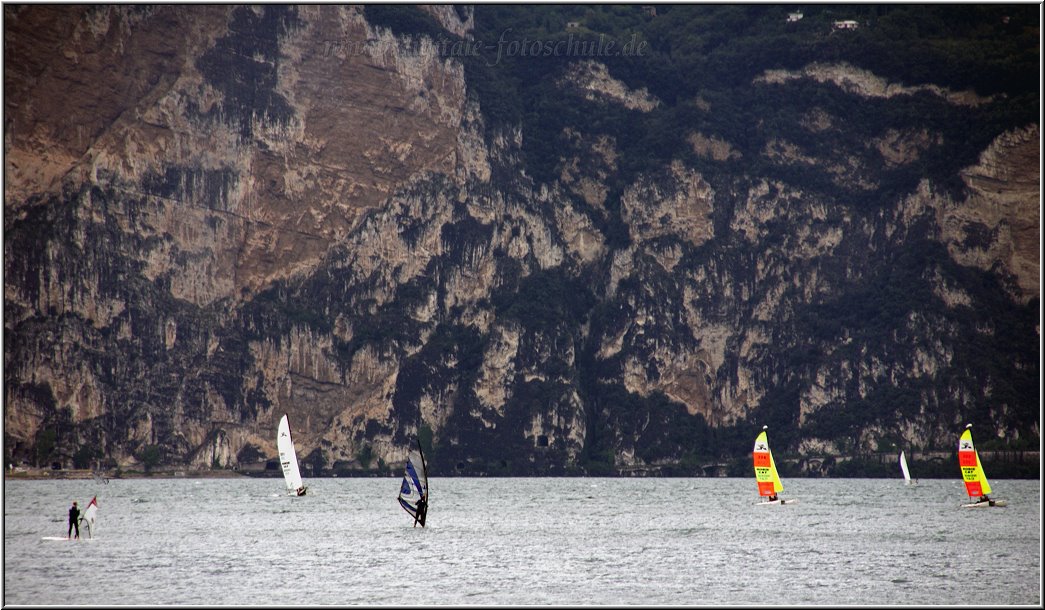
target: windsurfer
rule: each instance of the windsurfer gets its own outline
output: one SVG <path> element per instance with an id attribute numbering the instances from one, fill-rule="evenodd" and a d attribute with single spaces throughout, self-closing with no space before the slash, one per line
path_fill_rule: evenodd
<path id="1" fill-rule="evenodd" d="M 420 523 L 424 528 L 427 509 L 427 503 L 426 496 L 421 496 L 417 503 L 416 509 L 415 524 Z"/>
<path id="2" fill-rule="evenodd" d="M 769 502 L 773 502 L 778 500 L 778 496 L 775 493 L 770 496 L 769 496 L 768 500 Z"/>
<path id="3" fill-rule="evenodd" d="M 75 527 L 75 538 L 79 539 L 80 535 L 79 528 L 79 520 L 80 512 L 77 506 L 77 502 L 73 501 L 68 513 L 68 518 L 69 526 L 67 534 L 67 538 L 70 538 Z"/>

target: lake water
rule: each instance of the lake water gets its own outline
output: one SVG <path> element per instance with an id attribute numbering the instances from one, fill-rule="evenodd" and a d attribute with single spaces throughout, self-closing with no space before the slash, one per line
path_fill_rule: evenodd
<path id="1" fill-rule="evenodd" d="M 4 484 L 4 604 L 253 605 L 830 605 L 847 604 L 1042 605 L 1040 480 L 992 480 L 993 496 L 1011 502 L 1006 508 L 960 509 L 966 497 L 960 480 L 924 480 L 910 488 L 897 479 L 786 479 L 784 497 L 800 500 L 796 505 L 757 506 L 754 478 L 432 478 L 428 528 L 418 528 L 396 502 L 397 478 L 307 479 L 308 496 L 287 497 L 280 479 L 157 479 L 30 481 L 7 480 Z M 67 509 L 74 499 L 83 508 L 95 494 L 100 507 L 94 540 L 46 541 L 43 536 L 65 536 Z"/>

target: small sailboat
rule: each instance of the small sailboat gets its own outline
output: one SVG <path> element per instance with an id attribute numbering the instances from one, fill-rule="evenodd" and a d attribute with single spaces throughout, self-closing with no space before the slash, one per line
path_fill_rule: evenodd
<path id="1" fill-rule="evenodd" d="M 428 490 L 427 467 L 424 459 L 419 440 L 416 449 L 409 452 L 405 466 L 405 472 L 402 480 L 398 497 L 398 501 L 405 511 L 414 518 L 414 526 L 420 525 L 425 526 L 428 503 Z"/>
<path id="2" fill-rule="evenodd" d="M 96 518 L 98 510 L 97 498 L 95 495 L 90 502 L 80 518 L 80 523 L 84 528 L 86 530 L 87 538 L 92 538 L 95 531 Z"/>
<path id="3" fill-rule="evenodd" d="M 298 496 L 306 496 L 306 490 L 301 477 L 287 414 L 284 414 L 279 422 L 277 436 L 277 446 L 280 462 L 288 490 L 292 494 Z"/>
<path id="4" fill-rule="evenodd" d="M 762 505 L 771 504 L 795 504 L 797 500 L 786 500 L 778 498 L 778 493 L 784 490 L 776 468 L 768 443 L 767 432 L 768 426 L 763 426 L 763 429 L 756 438 L 753 451 L 754 468 L 759 494 L 764 499 L 758 503 Z"/>
<path id="5" fill-rule="evenodd" d="M 984 472 L 972 439 L 971 428 L 972 424 L 968 424 L 960 437 L 958 451 L 958 458 L 967 494 L 976 501 L 961 505 L 967 508 L 995 506 L 1001 507 L 1007 505 L 1007 501 L 990 499 L 991 488 Z"/>
<path id="6" fill-rule="evenodd" d="M 913 485 L 917 483 L 912 480 L 909 469 L 905 454 L 902 449 L 899 455 L 899 463 L 901 471 L 905 480 L 905 485 Z"/>

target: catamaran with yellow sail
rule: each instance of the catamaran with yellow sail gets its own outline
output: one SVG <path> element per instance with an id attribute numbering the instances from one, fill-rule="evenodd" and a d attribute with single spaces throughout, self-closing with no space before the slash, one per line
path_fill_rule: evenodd
<path id="1" fill-rule="evenodd" d="M 989 497 L 991 488 L 984 472 L 972 439 L 971 428 L 972 424 L 968 424 L 960 437 L 958 449 L 958 458 L 967 494 L 976 501 L 961 505 L 968 508 L 995 506 L 1002 507 L 1008 505 L 1006 500 L 995 500 Z"/>
<path id="2" fill-rule="evenodd" d="M 776 504 L 793 504 L 799 502 L 794 499 L 785 500 L 778 497 L 778 493 L 783 491 L 783 486 L 778 474 L 768 443 L 767 432 L 768 426 L 763 426 L 763 429 L 756 438 L 753 453 L 754 468 L 759 494 L 763 499 L 757 504 L 761 505 Z"/>

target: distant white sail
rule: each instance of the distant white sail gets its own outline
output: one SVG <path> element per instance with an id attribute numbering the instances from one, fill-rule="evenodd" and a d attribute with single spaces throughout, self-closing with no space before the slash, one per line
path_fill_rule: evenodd
<path id="1" fill-rule="evenodd" d="M 417 450 L 410 451 L 407 458 L 404 476 L 402 480 L 398 498 L 398 502 L 414 519 L 414 525 L 420 524 L 424 528 L 427 512 L 428 490 L 427 470 L 419 442 Z"/>
<path id="2" fill-rule="evenodd" d="M 93 534 L 95 530 L 96 517 L 98 509 L 97 499 L 95 495 L 90 502 L 80 518 L 81 524 L 85 526 L 86 532 L 89 538 L 93 538 Z"/>
<path id="3" fill-rule="evenodd" d="M 911 484 L 912 480 L 910 474 L 904 451 L 901 451 L 899 455 L 899 462 L 901 470 L 905 480 L 905 484 Z"/>
<path id="4" fill-rule="evenodd" d="M 300 473 L 289 423 L 288 416 L 284 414 L 279 423 L 277 435 L 277 446 L 280 462 L 288 490 L 295 495 L 304 496 L 306 492 Z"/>

